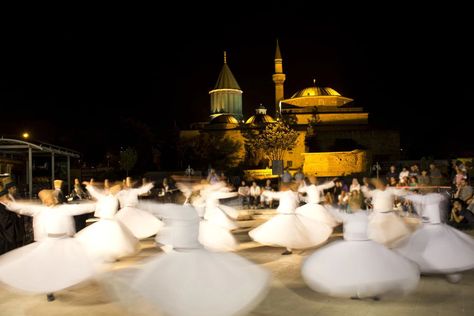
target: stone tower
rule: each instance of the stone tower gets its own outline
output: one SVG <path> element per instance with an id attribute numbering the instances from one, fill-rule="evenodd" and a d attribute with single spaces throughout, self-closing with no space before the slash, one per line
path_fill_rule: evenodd
<path id="1" fill-rule="evenodd" d="M 211 115 L 224 113 L 233 115 L 236 119 L 240 120 L 243 118 L 242 109 L 242 94 L 243 92 L 227 64 L 227 55 L 224 51 L 224 64 L 219 76 L 216 84 L 213 90 L 209 91 L 211 102 Z"/>
<path id="2" fill-rule="evenodd" d="M 280 117 L 280 110 L 279 105 L 280 101 L 284 99 L 284 84 L 286 76 L 283 72 L 283 62 L 279 46 L 278 39 L 276 44 L 275 59 L 274 58 L 275 65 L 275 72 L 272 77 L 275 84 L 275 113 L 276 117 Z"/>

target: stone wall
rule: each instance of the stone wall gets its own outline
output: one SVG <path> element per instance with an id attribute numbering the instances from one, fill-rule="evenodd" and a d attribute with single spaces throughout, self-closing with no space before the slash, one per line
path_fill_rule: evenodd
<path id="1" fill-rule="evenodd" d="M 325 177 L 337 176 L 341 176 L 366 172 L 368 167 L 368 156 L 366 151 L 360 150 L 356 150 L 348 152 L 333 152 L 311 153 L 303 153 L 304 158 L 303 171 L 306 175 L 313 175 Z"/>

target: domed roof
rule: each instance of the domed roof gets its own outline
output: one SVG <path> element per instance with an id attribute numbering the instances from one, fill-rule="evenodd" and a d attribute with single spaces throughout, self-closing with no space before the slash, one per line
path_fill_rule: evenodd
<path id="1" fill-rule="evenodd" d="M 256 114 L 252 116 L 246 121 L 246 124 L 264 124 L 273 123 L 277 122 L 269 115 L 265 114 Z"/>
<path id="2" fill-rule="evenodd" d="M 341 96 L 338 92 L 333 89 L 329 87 L 320 87 L 314 86 L 312 87 L 308 87 L 298 91 L 294 94 L 293 94 L 291 98 L 305 97 L 322 96 Z"/>
<path id="3" fill-rule="evenodd" d="M 239 124 L 239 122 L 233 115 L 229 114 L 218 114 L 211 119 L 210 124 Z"/>

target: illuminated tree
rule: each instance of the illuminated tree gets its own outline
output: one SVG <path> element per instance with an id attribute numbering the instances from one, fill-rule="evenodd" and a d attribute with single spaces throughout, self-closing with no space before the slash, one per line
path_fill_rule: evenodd
<path id="1" fill-rule="evenodd" d="M 252 152 L 261 152 L 265 158 L 267 158 L 272 161 L 275 160 L 282 160 L 285 152 L 293 149 L 297 142 L 298 132 L 292 129 L 288 125 L 278 120 L 276 123 L 269 124 L 262 130 L 253 130 L 246 134 L 246 144 L 248 149 Z"/>

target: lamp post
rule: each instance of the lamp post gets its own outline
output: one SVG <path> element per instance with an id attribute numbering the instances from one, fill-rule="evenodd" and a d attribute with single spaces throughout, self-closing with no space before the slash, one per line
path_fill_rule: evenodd
<path id="1" fill-rule="evenodd" d="M 378 180 L 379 177 L 379 172 L 381 169 L 381 168 L 378 162 L 377 162 L 372 166 L 372 170 L 375 171 L 376 171 L 376 176 Z"/>
<path id="2" fill-rule="evenodd" d="M 22 132 L 22 136 L 24 139 L 28 139 L 30 136 L 30 134 L 28 132 L 24 132 L 23 134 Z"/>

